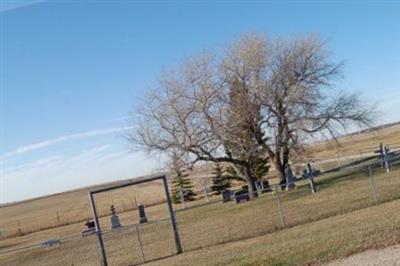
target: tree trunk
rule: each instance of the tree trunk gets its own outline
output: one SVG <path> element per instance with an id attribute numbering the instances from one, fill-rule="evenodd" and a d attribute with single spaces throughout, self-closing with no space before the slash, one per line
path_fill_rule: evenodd
<path id="1" fill-rule="evenodd" d="M 254 182 L 256 181 L 252 181 L 248 180 L 247 182 L 249 195 L 250 199 L 256 198 L 258 196 L 256 187 Z"/>
<path id="2" fill-rule="evenodd" d="M 258 196 L 256 187 L 255 182 L 256 181 L 254 176 L 250 168 L 251 167 L 238 167 L 238 169 L 241 175 L 245 180 L 247 184 L 248 188 L 249 195 L 250 199 L 256 198 Z"/>
<path id="3" fill-rule="evenodd" d="M 285 171 L 285 166 L 283 166 L 279 158 L 277 156 L 274 160 L 274 164 L 277 172 L 278 172 L 279 183 L 281 187 L 281 188 L 283 191 L 286 187 L 286 177 L 284 169 Z"/>

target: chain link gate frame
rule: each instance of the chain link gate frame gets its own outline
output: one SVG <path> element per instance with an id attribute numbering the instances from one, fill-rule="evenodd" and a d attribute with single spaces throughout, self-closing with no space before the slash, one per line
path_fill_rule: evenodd
<path id="1" fill-rule="evenodd" d="M 96 205 L 94 199 L 94 195 L 100 193 L 118 189 L 139 184 L 158 180 L 162 180 L 168 208 L 173 233 L 176 249 L 176 254 L 182 253 L 182 248 L 179 235 L 175 217 L 175 213 L 173 209 L 169 191 L 168 186 L 167 178 L 165 174 L 156 174 L 139 178 L 127 183 L 103 188 L 91 191 L 88 192 L 89 200 L 94 221 L 95 225 L 95 230 L 100 256 L 100 261 L 102 266 L 108 266 L 108 262 L 107 257 L 105 250 L 98 214 L 96 209 Z"/>

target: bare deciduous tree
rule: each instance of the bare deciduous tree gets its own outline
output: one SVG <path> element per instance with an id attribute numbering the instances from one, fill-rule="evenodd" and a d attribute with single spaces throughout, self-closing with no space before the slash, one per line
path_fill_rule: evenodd
<path id="1" fill-rule="evenodd" d="M 247 35 L 237 41 L 220 57 L 210 54 L 203 54 L 186 61 L 178 69 L 164 74 L 160 80 L 158 88 L 151 90 L 138 112 L 139 126 L 129 135 L 129 139 L 150 151 L 170 152 L 179 150 L 186 163 L 193 164 L 203 161 L 224 162 L 233 164 L 249 185 L 250 194 L 253 195 L 255 181 L 251 166 L 253 157 L 261 155 L 269 157 L 278 171 L 281 183 L 285 183 L 285 168 L 289 161 L 291 153 L 301 148 L 304 140 L 322 133 L 327 133 L 333 136 L 338 132 L 338 125 L 342 129 L 355 124 L 366 124 L 371 122 L 371 108 L 363 104 L 357 95 L 349 95 L 335 89 L 335 82 L 341 75 L 341 64 L 332 63 L 324 43 L 313 37 L 278 40 L 270 40 L 258 35 Z"/>

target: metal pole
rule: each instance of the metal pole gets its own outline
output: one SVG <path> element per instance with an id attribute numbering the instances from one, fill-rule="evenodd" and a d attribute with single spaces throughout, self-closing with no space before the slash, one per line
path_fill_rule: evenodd
<path id="1" fill-rule="evenodd" d="M 172 227 L 174 235 L 174 238 L 176 246 L 177 254 L 183 253 L 182 252 L 182 248 L 180 240 L 177 226 L 175 218 L 175 214 L 173 209 L 171 200 L 169 192 L 167 180 L 166 176 L 163 176 L 163 180 L 164 188 L 166 196 L 168 208 L 170 216 Z"/>
<path id="2" fill-rule="evenodd" d="M 181 185 L 180 190 L 180 194 L 181 200 L 182 208 L 185 209 L 185 201 L 182 187 Z"/>
<path id="3" fill-rule="evenodd" d="M 369 173 L 371 180 L 371 184 L 373 192 L 374 202 L 376 203 L 378 202 L 378 198 L 375 182 L 372 172 L 372 170 L 371 166 L 368 166 Z"/>
<path id="4" fill-rule="evenodd" d="M 205 196 L 206 202 L 209 202 L 208 193 L 208 191 L 205 179 L 203 179 L 203 188 Z"/>
<path id="5" fill-rule="evenodd" d="M 145 262 L 145 257 L 144 255 L 142 243 L 140 235 L 139 226 L 137 224 L 135 225 L 136 229 L 137 237 L 139 244 L 142 257 L 143 261 L 144 264 Z"/>
<path id="6" fill-rule="evenodd" d="M 316 189 L 315 186 L 313 173 L 312 168 L 310 163 L 308 163 L 307 166 L 309 174 L 309 178 L 308 176 L 310 188 L 312 192 L 312 193 L 316 193 Z"/>
<path id="7" fill-rule="evenodd" d="M 282 225 L 282 227 L 285 227 L 286 226 L 285 221 L 283 216 L 282 205 L 281 207 L 281 202 L 279 194 L 278 187 L 276 189 L 276 193 L 278 205 L 279 212 Z"/>
<path id="8" fill-rule="evenodd" d="M 104 266 L 108 266 L 108 264 L 104 246 L 104 242 L 103 242 L 101 230 L 100 226 L 96 209 L 92 193 L 90 191 L 89 194 L 89 199 L 94 219 L 96 232 L 98 243 L 99 248 L 101 257 L 101 265 Z"/>

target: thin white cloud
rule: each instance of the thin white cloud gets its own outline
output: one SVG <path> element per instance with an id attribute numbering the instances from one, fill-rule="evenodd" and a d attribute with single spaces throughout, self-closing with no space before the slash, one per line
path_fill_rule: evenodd
<path id="1" fill-rule="evenodd" d="M 111 147 L 111 145 L 101 145 L 103 146 L 95 147 L 93 148 L 82 152 L 78 155 L 72 158 L 71 158 L 65 162 L 65 166 L 68 166 L 69 169 L 77 168 L 78 167 L 92 161 L 97 160 L 101 157 L 104 156 L 103 152 Z"/>
<path id="2" fill-rule="evenodd" d="M 104 129 L 94 130 L 83 132 L 67 135 L 62 136 L 52 139 L 30 144 L 16 148 L 15 150 L 7 153 L 1 156 L 4 160 L 5 159 L 12 156 L 24 154 L 28 152 L 34 151 L 40 149 L 53 145 L 72 140 L 75 140 L 90 137 L 94 137 L 102 135 L 112 134 L 122 132 L 131 128 L 132 127 L 117 127 L 115 128 L 110 128 Z"/>
<path id="3" fill-rule="evenodd" d="M 121 178 L 130 178 L 150 173 L 152 169 L 160 167 L 160 162 L 154 158 L 148 158 L 142 153 L 129 153 L 123 150 L 117 150 L 112 152 L 112 146 L 108 145 L 103 145 L 90 148 L 70 156 L 64 154 L 59 156 L 45 157 L 19 166 L 13 169 L 9 169 L 3 173 L 2 179 L 3 183 L 3 188 L 0 192 L 0 203 L 10 202 L 59 192 L 67 190 L 100 183 L 112 181 Z"/>
<path id="4" fill-rule="evenodd" d="M 37 4 L 47 1 L 45 0 L 22 0 L 18 1 L 14 0 L 2 0 L 0 6 L 0 13 L 15 9 L 21 8 Z"/>
<path id="5" fill-rule="evenodd" d="M 101 145 L 82 151 L 77 154 L 68 157 L 59 155 L 49 157 L 41 158 L 37 160 L 4 169 L 4 178 L 8 178 L 18 176 L 31 176 L 37 172 L 44 173 L 55 170 L 59 169 L 63 169 L 63 172 L 69 171 L 86 164 L 89 162 L 94 161 L 105 156 L 104 151 L 110 148 L 112 145 Z"/>
<path id="6" fill-rule="evenodd" d="M 32 171 L 36 169 L 40 169 L 52 167 L 59 164 L 64 160 L 63 156 L 60 156 L 56 155 L 58 156 L 45 157 L 40 159 L 10 167 L 4 168 L 3 171 L 4 176 L 6 176 L 11 173 L 15 173 L 28 170 Z"/>
<path id="7" fill-rule="evenodd" d="M 124 156 L 129 155 L 129 151 L 121 151 L 117 152 L 105 155 L 98 158 L 99 163 L 100 162 L 113 160 Z"/>

